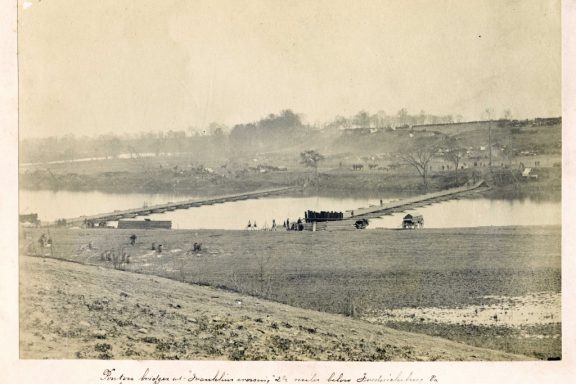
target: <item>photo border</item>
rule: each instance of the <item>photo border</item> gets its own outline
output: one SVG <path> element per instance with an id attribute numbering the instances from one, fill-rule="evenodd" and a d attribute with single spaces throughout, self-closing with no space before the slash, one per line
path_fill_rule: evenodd
<path id="1" fill-rule="evenodd" d="M 575 223 L 569 219 L 576 216 L 575 203 L 575 159 L 576 85 L 574 80 L 576 71 L 576 0 L 562 1 L 563 40 L 562 45 L 563 66 L 562 83 L 563 94 L 562 123 L 563 156 L 562 165 L 562 210 L 563 214 L 562 235 L 562 331 L 563 356 L 561 361 L 547 362 L 411 362 L 407 363 L 389 362 L 347 363 L 325 362 L 271 362 L 169 361 L 19 360 L 18 329 L 18 136 L 17 28 L 16 17 L 18 2 L 3 0 L 0 9 L 0 107 L 0 150 L 4 158 L 2 162 L 3 186 L 0 208 L 0 224 L 2 228 L 0 239 L 0 340 L 4 341 L 0 353 L 0 381 L 7 383 L 102 383 L 102 372 L 107 368 L 137 376 L 147 368 L 160 374 L 175 375 L 192 371 L 208 377 L 217 371 L 224 371 L 233 376 L 249 375 L 293 377 L 294 371 L 304 377 L 317 373 L 318 377 L 326 378 L 331 372 L 341 372 L 354 378 L 365 373 L 374 376 L 412 373 L 412 378 L 422 378 L 424 382 L 433 382 L 432 377 L 439 383 L 560 383 L 576 382 L 574 347 L 576 343 L 575 293 L 576 265 L 574 256 L 576 252 Z"/>

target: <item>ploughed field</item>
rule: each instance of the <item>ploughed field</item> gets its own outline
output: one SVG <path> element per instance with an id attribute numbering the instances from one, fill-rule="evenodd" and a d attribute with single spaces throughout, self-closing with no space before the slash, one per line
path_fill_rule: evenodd
<path id="1" fill-rule="evenodd" d="M 347 232 L 226 231 L 204 230 L 140 231 L 105 229 L 26 229 L 22 231 L 21 245 L 25 254 L 42 255 L 105 267 L 161 276 L 181 281 L 227 289 L 309 309 L 343 314 L 400 329 L 440 336 L 469 344 L 547 359 L 561 357 L 560 320 L 560 227 L 540 227 L 521 226 L 406 231 L 382 230 Z M 38 239 L 43 232 L 52 238 L 53 244 L 51 248 L 39 248 Z M 118 259 L 117 263 L 106 260 L 106 251 L 114 251 Z M 150 248 L 153 242 L 164 245 L 161 253 Z M 194 242 L 202 243 L 202 251 L 192 252 Z M 137 234 L 136 246 L 131 246 L 129 236 Z M 123 253 L 130 256 L 130 263 L 121 263 Z"/>

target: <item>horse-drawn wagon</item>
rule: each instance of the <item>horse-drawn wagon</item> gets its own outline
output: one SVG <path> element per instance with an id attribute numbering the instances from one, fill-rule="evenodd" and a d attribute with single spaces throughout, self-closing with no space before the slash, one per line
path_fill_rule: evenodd
<path id="1" fill-rule="evenodd" d="M 407 214 L 403 219 L 402 224 L 402 228 L 405 229 L 412 229 L 423 228 L 424 224 L 424 220 L 422 215 L 420 214 L 415 213 L 411 214 Z"/>

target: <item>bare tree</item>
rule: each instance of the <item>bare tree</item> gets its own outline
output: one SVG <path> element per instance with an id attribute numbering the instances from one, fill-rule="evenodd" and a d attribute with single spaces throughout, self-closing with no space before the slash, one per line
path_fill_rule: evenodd
<path id="1" fill-rule="evenodd" d="M 318 163 L 324 159 L 323 155 L 314 150 L 306 150 L 300 154 L 301 158 L 301 163 L 303 164 L 307 167 L 314 168 L 315 172 L 315 176 L 317 176 L 317 173 Z"/>
<path id="2" fill-rule="evenodd" d="M 453 164 L 455 168 L 456 174 L 456 180 L 458 180 L 458 174 L 459 164 L 466 154 L 466 149 L 461 146 L 455 137 L 448 138 L 446 143 L 447 145 L 446 151 L 444 154 L 445 159 Z"/>
<path id="3" fill-rule="evenodd" d="M 270 264 L 271 260 L 271 254 L 266 256 L 260 256 L 258 260 L 257 278 L 258 288 L 258 295 L 267 299 L 270 295 L 272 286 L 272 275 L 268 268 Z"/>
<path id="4" fill-rule="evenodd" d="M 360 111 L 354 116 L 353 121 L 355 125 L 361 128 L 366 128 L 370 126 L 370 115 L 365 111 Z"/>
<path id="5" fill-rule="evenodd" d="M 408 165 L 416 169 L 422 178 L 424 187 L 428 188 L 428 176 L 430 168 L 430 162 L 437 151 L 438 147 L 435 143 L 417 142 L 403 152 L 397 154 L 397 156 L 403 164 Z"/>
<path id="6" fill-rule="evenodd" d="M 408 111 L 406 108 L 405 108 L 403 108 L 399 110 L 397 114 L 398 124 L 403 125 L 409 124 L 408 123 L 409 116 Z"/>

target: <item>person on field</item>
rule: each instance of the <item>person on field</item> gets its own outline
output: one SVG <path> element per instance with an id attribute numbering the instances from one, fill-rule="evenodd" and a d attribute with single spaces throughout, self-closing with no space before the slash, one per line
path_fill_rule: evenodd
<path id="1" fill-rule="evenodd" d="M 46 235 L 43 233 L 40 237 L 38 241 L 41 248 L 45 248 L 44 247 L 46 243 Z"/>
<path id="2" fill-rule="evenodd" d="M 135 246 L 136 241 L 137 237 L 135 234 L 132 234 L 130 237 L 130 244 L 133 246 Z"/>

